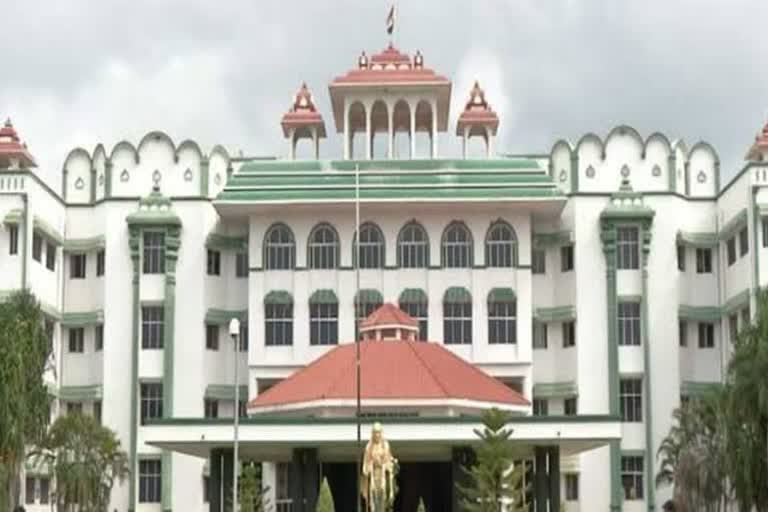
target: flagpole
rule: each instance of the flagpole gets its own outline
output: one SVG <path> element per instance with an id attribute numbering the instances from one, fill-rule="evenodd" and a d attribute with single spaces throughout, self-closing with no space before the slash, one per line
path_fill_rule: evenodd
<path id="1" fill-rule="evenodd" d="M 361 493 L 359 488 L 360 482 L 360 457 L 362 456 L 361 435 L 361 373 L 359 319 L 360 315 L 360 299 L 359 295 L 360 287 L 360 242 L 359 238 L 360 216 L 359 164 L 355 164 L 355 229 L 356 257 L 355 261 L 356 275 L 355 307 L 356 363 L 356 419 L 357 435 L 356 480 L 358 489 L 357 493 L 357 512 L 361 512 Z"/>

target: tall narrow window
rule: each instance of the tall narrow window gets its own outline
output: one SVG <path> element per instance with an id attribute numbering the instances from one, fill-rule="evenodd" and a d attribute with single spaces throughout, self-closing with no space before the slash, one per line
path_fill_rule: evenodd
<path id="1" fill-rule="evenodd" d="M 579 473 L 568 473 L 564 475 L 565 477 L 565 501 L 579 501 Z"/>
<path id="2" fill-rule="evenodd" d="M 715 344 L 714 341 L 714 323 L 709 323 L 703 322 L 698 324 L 698 344 L 699 348 L 714 348 Z"/>
<path id="3" fill-rule="evenodd" d="M 165 234 L 158 232 L 145 232 L 143 236 L 143 274 L 161 274 L 165 272 Z"/>
<path id="4" fill-rule="evenodd" d="M 310 235 L 309 242 L 309 268 L 316 269 L 334 269 L 338 267 L 339 240 L 334 229 L 330 225 L 324 224 L 315 227 Z"/>
<path id="5" fill-rule="evenodd" d="M 244 252 L 239 252 L 236 254 L 235 269 L 235 274 L 236 278 L 248 278 L 248 253 Z"/>
<path id="6" fill-rule="evenodd" d="M 18 238 L 19 232 L 18 225 L 11 225 L 8 227 L 9 235 L 9 254 L 14 255 L 18 254 Z"/>
<path id="7" fill-rule="evenodd" d="M 293 303 L 265 303 L 265 345 L 270 346 L 288 346 L 293 344 Z"/>
<path id="8" fill-rule="evenodd" d="M 291 497 L 291 463 L 283 462 L 277 462 L 275 466 L 275 512 L 293 512 L 293 501 Z"/>
<path id="9" fill-rule="evenodd" d="M 284 270 L 293 269 L 295 265 L 295 240 L 292 231 L 285 224 L 274 224 L 268 231 L 265 237 L 264 264 L 265 268 L 269 270 Z"/>
<path id="10" fill-rule="evenodd" d="M 56 263 L 56 247 L 51 243 L 46 243 L 46 268 L 54 272 Z"/>
<path id="11" fill-rule="evenodd" d="M 84 353 L 84 327 L 71 327 L 68 332 L 69 340 L 68 348 L 70 353 Z"/>
<path id="12" fill-rule="evenodd" d="M 532 274 L 546 274 L 546 251 L 542 249 L 534 249 L 532 252 Z"/>
<path id="13" fill-rule="evenodd" d="M 511 226 L 505 222 L 501 221 L 496 221 L 489 229 L 486 238 L 485 246 L 486 264 L 489 267 L 511 267 L 515 264 L 517 257 L 516 251 L 517 247 L 516 237 Z"/>
<path id="14" fill-rule="evenodd" d="M 729 336 L 732 343 L 736 341 L 739 332 L 738 327 L 738 314 L 732 314 L 728 316 Z"/>
<path id="15" fill-rule="evenodd" d="M 140 384 L 140 398 L 141 402 L 140 407 L 141 419 L 141 423 L 145 425 L 146 419 L 163 418 L 163 383 L 145 382 Z"/>
<path id="16" fill-rule="evenodd" d="M 547 325 L 546 323 L 534 321 L 533 324 L 533 349 L 548 349 L 547 329 Z"/>
<path id="17" fill-rule="evenodd" d="M 747 254 L 749 248 L 748 235 L 748 231 L 747 227 L 743 227 L 739 234 L 739 252 L 741 257 Z"/>
<path id="18" fill-rule="evenodd" d="M 742 324 L 741 328 L 742 330 L 747 327 L 751 324 L 751 316 L 750 307 L 745 307 L 741 312 L 741 320 Z"/>
<path id="19" fill-rule="evenodd" d="M 83 402 L 73 402 L 71 401 L 66 403 L 66 407 L 67 415 L 78 414 L 82 414 L 83 410 Z"/>
<path id="20" fill-rule="evenodd" d="M 84 279 L 86 276 L 86 254 L 82 253 L 70 254 L 70 279 Z"/>
<path id="21" fill-rule="evenodd" d="M 97 252 L 97 257 L 96 276 L 103 276 L 105 272 L 105 251 L 106 250 L 102 249 Z"/>
<path id="22" fill-rule="evenodd" d="M 459 222 L 454 222 L 446 228 L 443 236 L 442 245 L 442 259 L 444 267 L 453 268 L 462 268 L 471 267 L 473 263 L 472 254 L 472 238 L 470 232 L 464 224 Z"/>
<path id="23" fill-rule="evenodd" d="M 219 404 L 218 400 L 214 399 L 210 399 L 206 398 L 204 401 L 204 418 L 218 418 L 219 414 L 218 406 Z"/>
<path id="24" fill-rule="evenodd" d="M 696 248 L 696 270 L 699 274 L 712 272 L 712 250 L 709 248 Z"/>
<path id="25" fill-rule="evenodd" d="M 43 240 L 40 234 L 36 231 L 34 231 L 32 239 L 32 256 L 35 261 L 41 262 L 42 258 Z"/>
<path id="26" fill-rule="evenodd" d="M 471 297 L 467 291 L 463 289 L 452 289 L 447 290 L 443 305 L 443 317 L 444 331 L 443 335 L 445 344 L 472 344 L 472 304 Z"/>
<path id="27" fill-rule="evenodd" d="M 563 348 L 575 347 L 576 343 L 576 334 L 575 321 L 568 321 L 562 323 L 562 336 Z"/>
<path id="28" fill-rule="evenodd" d="M 422 302 L 422 300 L 405 301 L 401 300 L 399 304 L 399 308 L 413 318 L 419 322 L 419 340 L 424 341 L 428 340 L 428 310 L 426 298 Z"/>
<path id="29" fill-rule="evenodd" d="M 736 242 L 735 235 L 727 240 L 727 262 L 729 266 L 734 264 L 736 260 Z"/>
<path id="30" fill-rule="evenodd" d="M 219 348 L 219 326 L 215 324 L 206 324 L 206 349 L 208 350 L 217 351 Z"/>
<path id="31" fill-rule="evenodd" d="M 422 226 L 413 220 L 401 229 L 398 239 L 397 254 L 398 266 L 404 268 L 426 268 L 429 264 L 429 241 L 426 232 Z"/>
<path id="32" fill-rule="evenodd" d="M 620 386 L 619 393 L 621 418 L 623 422 L 643 422 L 643 416 L 642 379 L 638 378 L 625 378 L 620 380 Z"/>
<path id="33" fill-rule="evenodd" d="M 104 328 L 103 324 L 97 324 L 94 329 L 94 335 L 95 339 L 94 341 L 95 347 L 95 351 L 103 351 L 104 333 Z"/>
<path id="34" fill-rule="evenodd" d="M 146 459 L 144 460 L 139 460 L 139 503 L 160 503 L 162 496 L 162 464 L 160 459 Z"/>
<path id="35" fill-rule="evenodd" d="M 570 397 L 564 399 L 564 415 L 568 416 L 572 416 L 577 415 L 577 397 Z"/>
<path id="36" fill-rule="evenodd" d="M 220 251 L 209 249 L 207 251 L 207 274 L 213 276 L 220 276 L 221 256 Z"/>
<path id="37" fill-rule="evenodd" d="M 764 247 L 768 247 L 768 219 L 764 217 L 762 219 L 762 246 Z"/>
<path id="38" fill-rule="evenodd" d="M 639 346 L 641 342 L 640 302 L 618 302 L 618 344 L 627 346 L 632 345 Z"/>
<path id="39" fill-rule="evenodd" d="M 161 306 L 144 306 L 142 309 L 142 349 L 162 349 L 164 346 L 164 308 Z"/>
<path id="40" fill-rule="evenodd" d="M 616 233 L 617 237 L 616 247 L 617 269 L 639 269 L 639 230 L 635 227 L 622 227 L 617 229 Z"/>
<path id="41" fill-rule="evenodd" d="M 534 398 L 533 403 L 533 416 L 548 416 L 548 403 L 547 399 Z"/>
<path id="42" fill-rule="evenodd" d="M 102 423 L 102 402 L 101 400 L 97 400 L 93 402 L 93 416 L 96 421 L 100 424 Z"/>
<path id="43" fill-rule="evenodd" d="M 561 271 L 564 272 L 572 271 L 574 267 L 574 249 L 573 245 L 568 245 L 560 247 L 561 259 Z"/>
<path id="44" fill-rule="evenodd" d="M 247 352 L 249 347 L 249 330 L 247 322 L 241 322 L 240 328 L 239 339 L 238 337 L 239 351 L 242 352 Z"/>
<path id="45" fill-rule="evenodd" d="M 688 347 L 688 325 L 685 320 L 681 320 L 678 322 L 679 332 L 678 330 L 679 344 L 680 347 Z"/>
<path id="46" fill-rule="evenodd" d="M 687 255 L 686 247 L 682 245 L 677 245 L 677 265 L 679 271 L 685 271 L 686 267 L 686 253 Z"/>
<path id="47" fill-rule="evenodd" d="M 379 227 L 371 223 L 366 223 L 360 226 L 359 235 L 360 238 L 359 247 L 360 268 L 366 269 L 381 268 L 384 266 L 384 237 Z M 357 241 L 353 245 L 353 250 L 352 261 L 357 263 L 358 253 Z"/>
<path id="48" fill-rule="evenodd" d="M 309 309 L 310 311 L 310 345 L 334 345 L 338 343 L 338 302 L 332 292 L 328 290 L 321 290 L 314 293 L 310 301 Z"/>
<path id="49" fill-rule="evenodd" d="M 488 301 L 488 344 L 515 344 L 517 340 L 516 334 L 516 302 L 512 297 L 507 298 L 497 297 L 491 294 Z"/>
<path id="50" fill-rule="evenodd" d="M 644 495 L 644 486 L 643 482 L 644 468 L 644 460 L 642 456 L 621 456 L 621 477 L 625 500 L 642 500 Z"/>

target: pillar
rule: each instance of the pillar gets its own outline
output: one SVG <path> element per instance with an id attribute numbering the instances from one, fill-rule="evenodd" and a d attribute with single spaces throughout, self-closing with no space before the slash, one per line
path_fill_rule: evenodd
<path id="1" fill-rule="evenodd" d="M 351 153 L 351 138 L 349 123 L 349 107 L 346 103 L 344 106 L 344 120 L 343 124 L 344 128 L 344 159 L 349 161 Z"/>
<path id="2" fill-rule="evenodd" d="M 410 157 L 411 159 L 415 158 L 415 147 L 416 143 L 415 136 L 415 108 L 409 105 L 410 115 Z"/>
<path id="3" fill-rule="evenodd" d="M 394 107 L 388 108 L 388 117 L 389 115 L 388 124 L 388 158 L 393 160 L 394 156 L 394 127 L 393 123 L 394 117 Z"/>
<path id="4" fill-rule="evenodd" d="M 493 134 L 489 132 L 487 138 L 487 157 L 492 159 L 493 155 L 495 138 Z"/>
<path id="5" fill-rule="evenodd" d="M 560 457 L 559 446 L 553 446 L 548 448 L 549 478 L 549 493 L 550 511 L 559 511 L 561 506 L 560 491 Z"/>
<path id="6" fill-rule="evenodd" d="M 534 472 L 535 470 L 534 483 L 535 512 L 547 512 L 548 491 L 547 486 L 547 448 L 538 446 L 534 448 L 535 460 Z"/>
<path id="7" fill-rule="evenodd" d="M 432 158 L 437 160 L 438 154 L 438 137 L 437 118 L 437 114 L 436 105 L 433 103 L 431 107 L 432 122 L 431 133 L 431 140 Z"/>
<path id="8" fill-rule="evenodd" d="M 315 159 L 319 161 L 319 139 L 317 127 L 313 127 L 312 130 L 312 137 L 314 149 Z"/>
<path id="9" fill-rule="evenodd" d="M 451 510 L 454 512 L 463 512 L 463 508 L 461 505 L 461 495 L 458 489 L 457 484 L 468 488 L 471 484 L 470 478 L 463 469 L 469 469 L 475 462 L 475 453 L 470 447 L 464 446 L 457 446 L 452 448 L 451 466 L 452 490 L 452 506 Z"/>
<path id="10" fill-rule="evenodd" d="M 370 160 L 372 157 L 372 125 L 371 114 L 372 108 L 368 107 L 365 114 L 366 124 L 366 158 L 364 159 Z"/>
<path id="11" fill-rule="evenodd" d="M 289 160 L 295 160 L 296 144 L 295 129 L 290 129 L 288 134 L 289 140 Z"/>
<path id="12" fill-rule="evenodd" d="M 319 486 L 319 470 L 317 448 L 294 448 L 292 457 L 291 476 L 291 497 L 293 501 L 293 505 L 292 512 L 315 512 L 316 505 Z"/>

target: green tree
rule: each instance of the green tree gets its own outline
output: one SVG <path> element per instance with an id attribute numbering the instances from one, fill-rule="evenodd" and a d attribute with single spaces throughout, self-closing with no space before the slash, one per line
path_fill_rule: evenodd
<path id="1" fill-rule="evenodd" d="M 493 408 L 485 412 L 483 416 L 484 430 L 474 430 L 480 439 L 480 444 L 475 448 L 476 462 L 471 468 L 461 468 L 467 475 L 471 485 L 465 486 L 456 484 L 461 497 L 462 509 L 471 512 L 524 512 L 528 509 L 524 502 L 525 488 L 523 484 L 524 469 L 522 464 L 513 464 L 518 455 L 511 439 L 512 430 L 506 427 L 512 416 L 507 412 Z"/>
<path id="2" fill-rule="evenodd" d="M 334 500 L 328 483 L 327 478 L 323 478 L 316 506 L 316 512 L 335 512 Z"/>
<path id="3" fill-rule="evenodd" d="M 240 512 L 266 512 L 270 506 L 269 501 L 266 495 L 269 491 L 269 487 L 263 487 L 262 483 L 261 464 L 254 462 L 244 462 L 242 466 L 239 479 L 239 492 Z"/>
<path id="4" fill-rule="evenodd" d="M 49 335 L 39 303 L 28 290 L 13 293 L 6 301 L 0 303 L 0 458 L 0 510 L 12 510 L 17 502 L 18 477 L 25 455 L 25 446 L 38 442 L 43 436 L 47 427 L 50 399 L 43 378 L 45 370 L 51 367 L 49 363 L 52 350 Z"/>
<path id="5" fill-rule="evenodd" d="M 36 450 L 30 456 L 39 463 L 46 464 L 52 471 L 56 484 L 53 501 L 60 512 L 105 512 L 108 506 L 112 488 L 116 482 L 123 482 L 129 473 L 128 455 L 121 449 L 120 442 L 113 431 L 101 425 L 92 417 L 77 413 L 59 417 L 54 423 Z"/>

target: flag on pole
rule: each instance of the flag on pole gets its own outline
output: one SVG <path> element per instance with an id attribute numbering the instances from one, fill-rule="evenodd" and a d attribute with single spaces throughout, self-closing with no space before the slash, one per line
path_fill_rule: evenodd
<path id="1" fill-rule="evenodd" d="M 389 12 L 388 17 L 387 15 L 386 26 L 387 34 L 391 35 L 393 33 L 395 21 L 395 7 L 396 6 L 392 5 Z"/>

